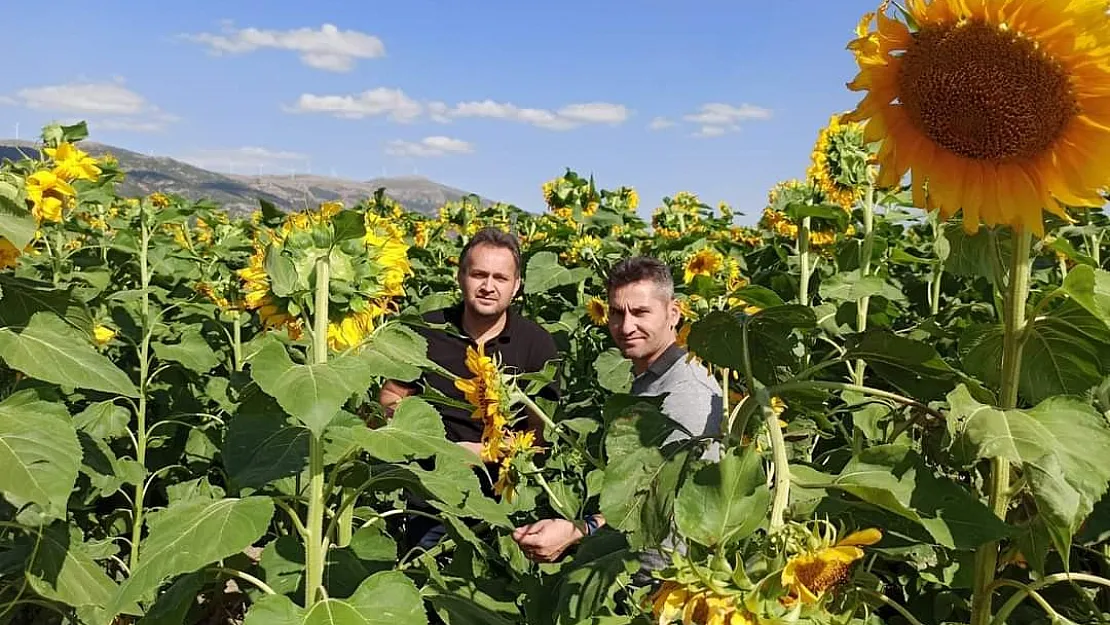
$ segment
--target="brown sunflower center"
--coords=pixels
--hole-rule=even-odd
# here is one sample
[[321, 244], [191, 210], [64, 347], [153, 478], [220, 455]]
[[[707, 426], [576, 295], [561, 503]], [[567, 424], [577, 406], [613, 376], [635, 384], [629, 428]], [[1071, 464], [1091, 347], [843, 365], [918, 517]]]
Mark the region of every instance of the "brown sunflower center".
[[989, 161], [1007, 161], [1037, 156], [1052, 145], [1078, 110], [1068, 77], [1063, 68], [1028, 39], [978, 20], [957, 25], [932, 25], [922, 28], [905, 54], [898, 79], [900, 100], [914, 125], [939, 146], [963, 157]]
[[848, 580], [853, 563], [837, 561], [828, 561], [817, 558], [813, 558], [812, 560], [799, 565], [796, 570], [796, 577], [803, 585], [816, 595], [820, 594]]

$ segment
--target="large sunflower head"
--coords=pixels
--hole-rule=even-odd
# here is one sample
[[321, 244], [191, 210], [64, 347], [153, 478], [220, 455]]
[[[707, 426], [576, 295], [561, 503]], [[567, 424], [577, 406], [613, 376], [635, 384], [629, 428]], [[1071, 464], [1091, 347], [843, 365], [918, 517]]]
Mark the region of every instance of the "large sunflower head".
[[1099, 192], [1110, 178], [1110, 104], [1107, 97], [1110, 78], [1110, 24], [1105, 0], [908, 0], [902, 20], [883, 13], [866, 15], [851, 48], [861, 71], [848, 87], [868, 93], [849, 117], [866, 123], [865, 138], [880, 142], [878, 186], [895, 186], [909, 170], [915, 204], [950, 217], [961, 211], [965, 229], [974, 233], [982, 222], [990, 226], [1001, 224], [1043, 235], [1042, 208], [1068, 220], [1064, 206], [1103, 205]]
[[602, 298], [594, 296], [586, 303], [586, 312], [592, 323], [598, 326], [606, 326], [608, 321], [608, 305]]
[[713, 278], [717, 276], [725, 266], [725, 259], [723, 255], [715, 249], [709, 248], [703, 248], [688, 257], [684, 270], [684, 283], [688, 284], [693, 281], [696, 276], [703, 276]]
[[501, 376], [500, 366], [494, 358], [485, 354], [484, 345], [480, 343], [477, 348], [467, 346], [466, 365], [473, 378], [455, 380], [455, 387], [464, 393], [465, 400], [475, 408], [470, 418], [483, 423], [481, 459], [486, 462], [496, 462], [505, 456], [506, 450], [505, 445], [510, 418], [509, 411], [509, 402], [506, 395], [507, 390]]

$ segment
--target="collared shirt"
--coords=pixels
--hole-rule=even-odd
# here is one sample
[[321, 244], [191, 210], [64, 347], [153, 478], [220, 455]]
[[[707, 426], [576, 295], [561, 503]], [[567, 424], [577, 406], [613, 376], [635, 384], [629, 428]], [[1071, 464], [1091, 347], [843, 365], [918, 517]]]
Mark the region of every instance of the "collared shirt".
[[[720, 385], [698, 362], [687, 361], [687, 351], [673, 342], [649, 367], [632, 381], [631, 394], [639, 396], [655, 396], [667, 394], [663, 402], [663, 410], [667, 416], [687, 429], [693, 436], [715, 436], [720, 434], [723, 415], [723, 396]], [[675, 431], [664, 443], [687, 438], [682, 431]], [[715, 450], [712, 446], [706, 458], [713, 459]]]
[[[547, 362], [558, 355], [554, 338], [539, 325], [509, 308], [506, 323], [500, 334], [485, 343], [485, 353], [489, 356], [497, 355], [506, 373], [523, 373], [541, 371]], [[427, 355], [429, 359], [462, 378], [472, 377], [465, 364], [467, 347], [477, 348], [477, 344], [462, 328], [463, 305], [459, 303], [448, 308], [430, 312], [422, 316], [425, 322], [431, 324], [448, 324], [448, 329], [428, 328], [414, 328], [428, 341]], [[436, 406], [443, 418], [447, 439], [453, 441], [477, 442], [481, 440], [482, 424], [471, 418], [471, 411], [447, 406]], [[404, 385], [416, 390], [419, 385], [431, 386], [448, 397], [465, 402], [465, 396], [455, 385], [453, 380], [434, 372], [426, 372], [415, 384]], [[557, 384], [553, 383], [539, 394], [552, 400], [557, 398]]]

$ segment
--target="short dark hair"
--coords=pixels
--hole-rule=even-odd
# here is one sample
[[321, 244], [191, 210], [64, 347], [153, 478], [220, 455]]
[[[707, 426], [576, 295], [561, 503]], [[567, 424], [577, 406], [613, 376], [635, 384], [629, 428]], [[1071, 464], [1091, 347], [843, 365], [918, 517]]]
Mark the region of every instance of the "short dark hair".
[[517, 237], [512, 234], [493, 227], [485, 227], [476, 232], [467, 242], [460, 254], [459, 261], [459, 272], [466, 272], [469, 260], [470, 250], [479, 245], [487, 245], [509, 250], [512, 254], [516, 269], [516, 276], [520, 277], [522, 263], [520, 247]]
[[668, 299], [674, 297], [674, 283], [670, 268], [666, 264], [655, 258], [644, 256], [638, 256], [624, 259], [620, 261], [610, 269], [606, 282], [607, 291], [610, 295], [618, 288], [634, 283], [647, 280], [652, 282], [665, 294]]

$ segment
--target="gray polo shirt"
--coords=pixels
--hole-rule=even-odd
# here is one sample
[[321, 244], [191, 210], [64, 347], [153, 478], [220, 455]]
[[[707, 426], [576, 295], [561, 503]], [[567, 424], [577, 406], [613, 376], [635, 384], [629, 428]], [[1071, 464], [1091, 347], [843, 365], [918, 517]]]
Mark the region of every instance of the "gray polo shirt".
[[[663, 403], [664, 413], [696, 436], [714, 436], [720, 434], [723, 408], [723, 394], [720, 386], [701, 364], [693, 361], [687, 362], [687, 351], [677, 344], [673, 344], [642, 373], [633, 380], [630, 393], [637, 396], [656, 396], [668, 393]], [[686, 438], [682, 431], [675, 431], [664, 443], [668, 443]], [[716, 459], [717, 451], [711, 447], [712, 459]]]
[[[664, 413], [671, 419], [682, 425], [694, 436], [714, 436], [720, 434], [723, 415], [723, 397], [720, 385], [701, 364], [693, 361], [687, 362], [687, 351], [676, 344], [672, 345], [644, 371], [633, 380], [630, 393], [637, 396], [656, 396], [668, 393], [663, 402]], [[670, 558], [655, 550], [648, 550], [640, 554], [641, 570], [635, 583], [644, 584], [650, 581], [650, 571], [664, 568], [670, 564]], [[702, 458], [709, 460], [718, 461], [720, 452], [718, 443], [712, 443]], [[689, 437], [683, 432], [677, 429], [665, 440], [664, 444]], [[673, 535], [664, 540], [663, 546], [669, 549], [676, 548]], [[680, 552], [685, 552], [685, 545], [680, 543], [676, 546]]]

